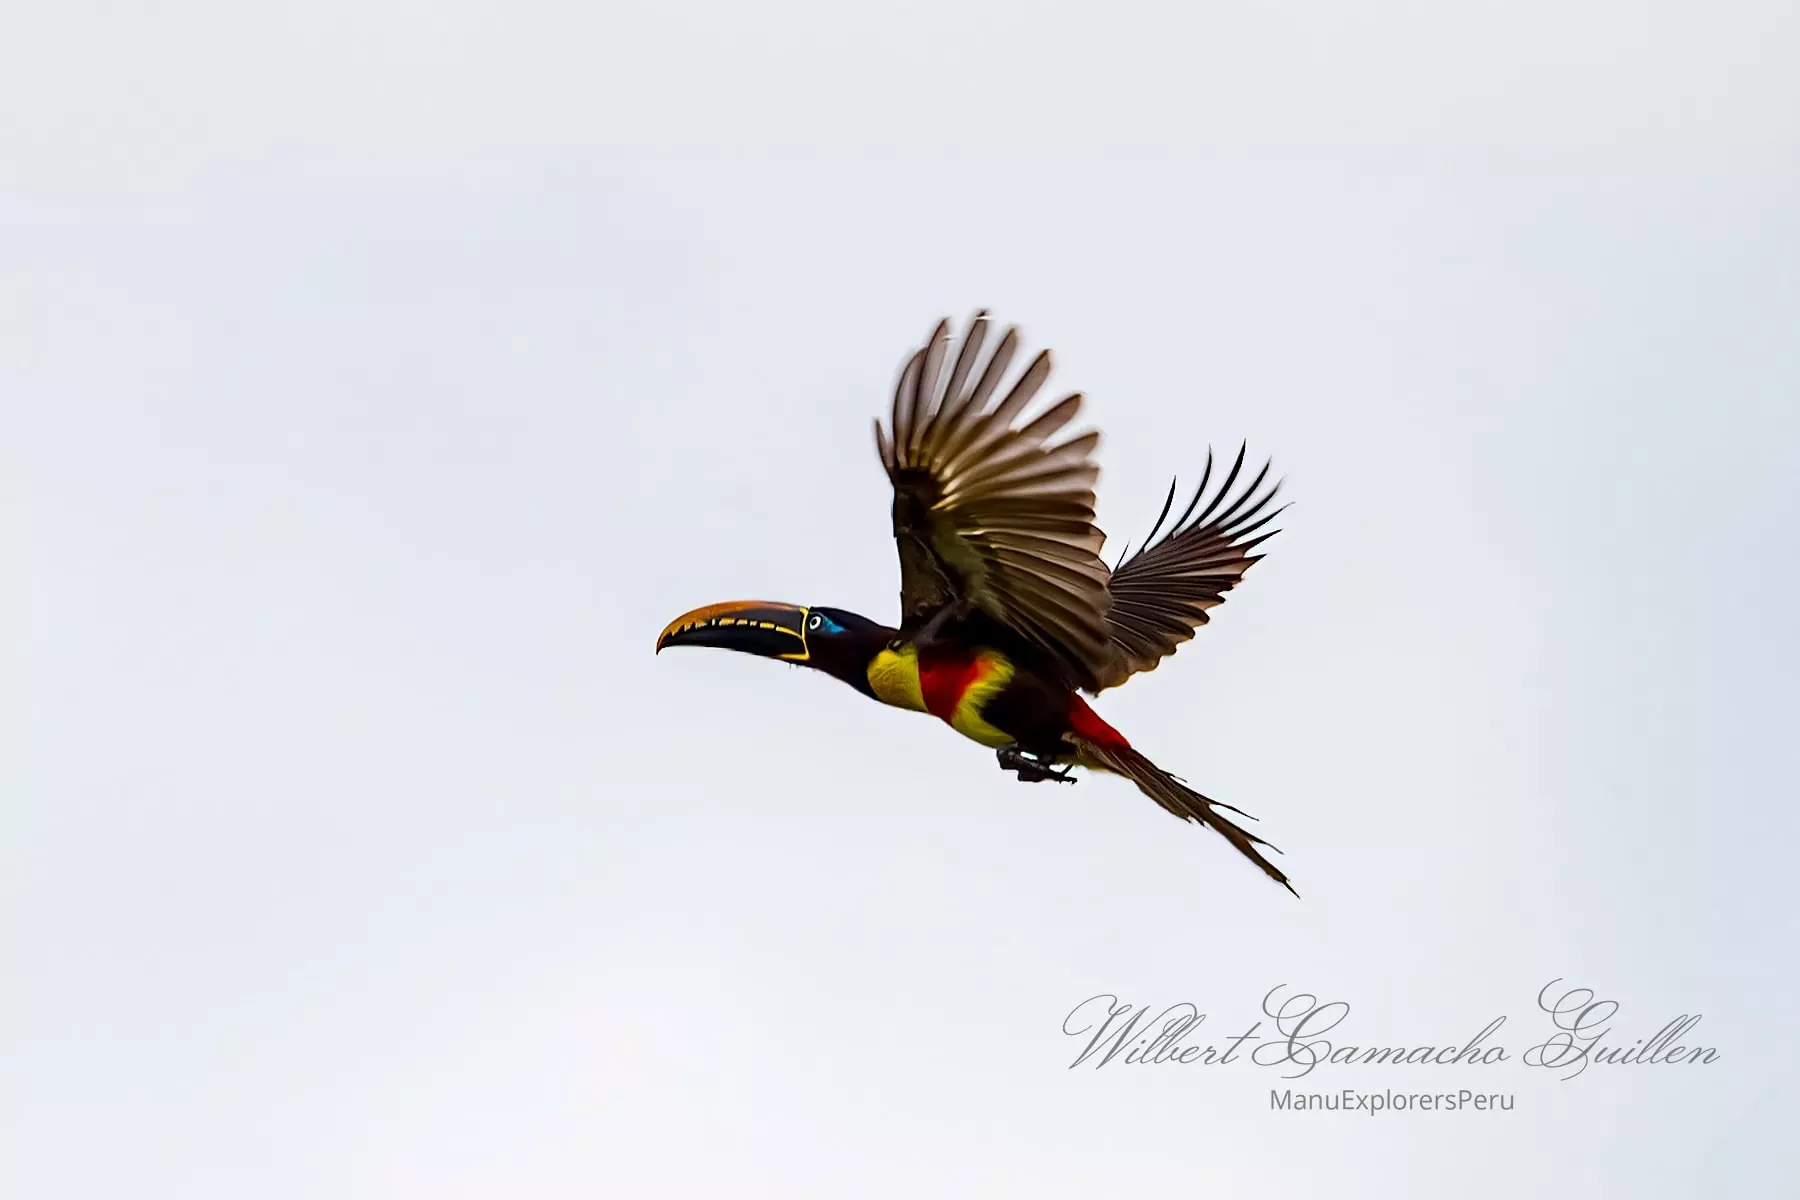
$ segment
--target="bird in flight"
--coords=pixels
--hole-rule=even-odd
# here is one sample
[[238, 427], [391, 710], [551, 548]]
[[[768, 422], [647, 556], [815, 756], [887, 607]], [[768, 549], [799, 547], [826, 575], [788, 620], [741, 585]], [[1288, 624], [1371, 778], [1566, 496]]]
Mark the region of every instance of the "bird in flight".
[[963, 736], [996, 750], [999, 765], [1025, 782], [1072, 781], [1071, 767], [1122, 774], [1168, 812], [1215, 829], [1271, 878], [1293, 891], [1287, 876], [1258, 849], [1271, 846], [1223, 814], [1243, 811], [1204, 796], [1154, 764], [1082, 699], [1154, 668], [1187, 641], [1259, 556], [1250, 552], [1268, 537], [1278, 483], [1264, 487], [1268, 464], [1240, 487], [1244, 449], [1214, 488], [1211, 451], [1200, 484], [1181, 515], [1164, 530], [1176, 495], [1174, 483], [1148, 539], [1110, 571], [1099, 556], [1105, 536], [1094, 525], [1097, 430], [1055, 440], [1081, 409], [1081, 394], [1067, 395], [1028, 421], [1020, 418], [1050, 375], [1050, 352], [1041, 352], [994, 403], [1018, 349], [1017, 329], [1009, 327], [984, 360], [990, 322], [978, 312], [952, 355], [949, 323], [941, 322], [900, 373], [887, 428], [875, 421], [876, 446], [893, 489], [892, 524], [902, 572], [898, 628], [838, 608], [755, 601], [715, 603], [680, 615], [660, 632], [655, 648], [710, 645], [819, 669], [886, 705], [935, 715]]

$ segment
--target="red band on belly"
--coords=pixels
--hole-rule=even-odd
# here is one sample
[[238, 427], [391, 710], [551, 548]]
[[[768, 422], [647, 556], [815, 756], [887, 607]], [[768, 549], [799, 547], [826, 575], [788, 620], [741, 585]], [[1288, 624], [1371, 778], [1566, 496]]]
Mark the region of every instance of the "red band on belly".
[[984, 673], [984, 666], [972, 656], [952, 650], [946, 653], [921, 653], [919, 660], [919, 678], [921, 692], [927, 711], [945, 721], [950, 721], [967, 689], [978, 682]]

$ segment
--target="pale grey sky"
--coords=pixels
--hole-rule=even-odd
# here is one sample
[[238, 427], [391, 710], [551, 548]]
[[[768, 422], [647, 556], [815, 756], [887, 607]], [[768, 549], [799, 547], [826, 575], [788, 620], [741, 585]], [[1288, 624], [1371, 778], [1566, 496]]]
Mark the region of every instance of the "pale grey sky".
[[[59, 1197], [1203, 1195], [1760, 1197], [1793, 1178], [1796, 687], [1794, 516], [1800, 508], [1800, 13], [1790, 4], [924, 5], [888, 12], [823, 6], [385, 4], [53, 6], [10, 21], [0, 64], [0, 380], [8, 648], [0, 1156], [8, 1196]], [[1260, 817], [1303, 901], [1116, 780], [1024, 788], [936, 721], [879, 708], [827, 679], [717, 652], [650, 653], [656, 630], [690, 606], [752, 596], [894, 614], [897, 573], [870, 430], [901, 359], [938, 318], [983, 306], [1019, 325], [1105, 432], [1099, 514], [1116, 547], [1143, 536], [1172, 474], [1197, 472], [1208, 444], [1273, 455], [1294, 504], [1265, 561], [1175, 660], [1098, 703], [1105, 716], [1166, 767]], [[1559, 975], [1618, 1001], [1625, 1045], [1690, 1012], [1709, 1066], [1597, 1067], [1571, 1082], [1512, 1062], [1479, 1069], [1477, 1086], [1517, 1097], [1510, 1113], [1274, 1113], [1272, 1071], [1235, 1065], [1077, 1068], [1063, 1017], [1092, 994], [1201, 1008], [1218, 1038], [1241, 1032], [1278, 983], [1349, 1002], [1362, 1044], [1459, 1043], [1500, 1014], [1514, 1056], [1551, 1032], [1533, 997]], [[1465, 1085], [1453, 1068], [1340, 1068], [1319, 1087], [1436, 1091]]]

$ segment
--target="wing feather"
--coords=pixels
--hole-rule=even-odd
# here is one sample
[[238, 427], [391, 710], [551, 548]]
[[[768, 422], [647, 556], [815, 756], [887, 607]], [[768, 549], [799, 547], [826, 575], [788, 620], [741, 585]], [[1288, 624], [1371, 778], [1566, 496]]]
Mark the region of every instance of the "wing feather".
[[949, 354], [948, 323], [940, 323], [900, 373], [891, 413], [891, 433], [877, 422], [877, 446], [894, 490], [893, 525], [902, 565], [902, 628], [919, 626], [947, 606], [957, 605], [981, 612], [1019, 635], [1062, 669], [1071, 685], [1091, 688], [1112, 667], [1116, 653], [1109, 637], [1107, 571], [1099, 555], [1104, 539], [1093, 523], [1096, 431], [1052, 442], [1080, 413], [1082, 396], [1067, 395], [1022, 424], [1020, 418], [1048, 381], [1052, 363], [1048, 350], [1037, 355], [995, 405], [988, 407], [1017, 351], [1017, 330], [1009, 328], [978, 371], [987, 332], [986, 314], [976, 314], [955, 356]]
[[1267, 462], [1248, 484], [1238, 489], [1247, 447], [1241, 447], [1229, 471], [1208, 499], [1214, 464], [1210, 450], [1202, 479], [1188, 505], [1160, 540], [1157, 536], [1174, 505], [1174, 483], [1149, 536], [1135, 555], [1122, 560], [1108, 582], [1109, 597], [1108, 626], [1117, 655], [1111, 671], [1102, 677], [1101, 687], [1114, 686], [1137, 672], [1152, 670], [1210, 620], [1209, 614], [1261, 556], [1249, 552], [1277, 531], [1259, 532], [1285, 507], [1269, 508], [1280, 488], [1279, 481], [1264, 489], [1270, 468]]

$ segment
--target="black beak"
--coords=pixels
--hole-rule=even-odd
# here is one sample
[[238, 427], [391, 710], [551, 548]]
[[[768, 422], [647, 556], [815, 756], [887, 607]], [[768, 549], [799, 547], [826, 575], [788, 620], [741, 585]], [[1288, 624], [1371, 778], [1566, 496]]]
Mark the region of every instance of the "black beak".
[[809, 661], [804, 629], [808, 609], [788, 604], [756, 601], [738, 601], [712, 605], [691, 611], [675, 619], [658, 635], [656, 651], [672, 646], [703, 646], [721, 648], [798, 663]]

